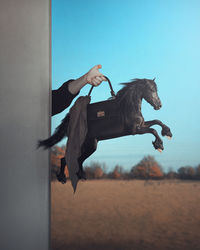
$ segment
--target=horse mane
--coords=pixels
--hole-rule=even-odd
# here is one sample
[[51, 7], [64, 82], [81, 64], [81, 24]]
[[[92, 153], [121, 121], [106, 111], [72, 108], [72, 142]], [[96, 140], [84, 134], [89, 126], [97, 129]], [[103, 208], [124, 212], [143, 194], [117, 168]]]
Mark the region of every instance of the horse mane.
[[132, 79], [131, 82], [120, 83], [124, 86], [124, 87], [117, 92], [116, 98], [120, 103], [120, 107], [123, 109], [125, 109], [131, 106], [131, 107], [135, 106], [135, 105], [138, 101], [138, 97], [140, 90], [138, 87], [138, 85], [144, 83], [144, 80], [146, 79]]
[[[129, 82], [121, 83], [124, 87], [117, 92], [116, 99], [119, 103], [120, 111], [125, 123], [126, 124], [127, 124], [131, 123], [130, 118], [130, 114], [132, 113], [136, 114], [138, 111], [139, 98], [140, 100], [141, 98], [141, 88], [138, 88], [139, 85], [144, 84], [145, 80], [146, 79], [133, 79]], [[134, 117], [134, 116], [135, 115], [131, 116]]]

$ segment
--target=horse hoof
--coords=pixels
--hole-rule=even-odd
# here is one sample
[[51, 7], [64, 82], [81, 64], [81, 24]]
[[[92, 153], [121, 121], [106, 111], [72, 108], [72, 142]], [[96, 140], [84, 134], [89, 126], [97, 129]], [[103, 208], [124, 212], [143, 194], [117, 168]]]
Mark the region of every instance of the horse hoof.
[[163, 144], [161, 140], [156, 139], [153, 143], [152, 141], [152, 143], [155, 149], [159, 151], [160, 152], [164, 150]]
[[170, 137], [171, 139], [172, 135], [172, 134], [169, 127], [165, 126], [164, 125], [161, 132], [162, 136]]
[[171, 140], [173, 138], [170, 136], [164, 136], [168, 139]]
[[63, 184], [65, 184], [67, 181], [67, 179], [65, 175], [57, 175], [57, 180]]

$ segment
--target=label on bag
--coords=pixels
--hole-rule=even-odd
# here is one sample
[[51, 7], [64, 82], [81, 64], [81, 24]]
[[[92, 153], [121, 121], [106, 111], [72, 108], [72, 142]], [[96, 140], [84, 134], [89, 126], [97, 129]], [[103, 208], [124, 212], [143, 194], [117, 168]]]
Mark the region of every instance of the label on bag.
[[105, 116], [105, 112], [103, 111], [98, 111], [97, 113], [97, 117], [104, 117]]

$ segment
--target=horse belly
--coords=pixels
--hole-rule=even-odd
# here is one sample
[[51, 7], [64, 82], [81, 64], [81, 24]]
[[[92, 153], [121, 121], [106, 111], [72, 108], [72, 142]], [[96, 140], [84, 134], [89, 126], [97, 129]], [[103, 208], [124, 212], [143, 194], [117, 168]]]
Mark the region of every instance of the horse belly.
[[112, 117], [99, 119], [97, 120], [93, 120], [88, 122], [88, 130], [89, 136], [96, 138], [99, 140], [103, 140], [108, 139], [119, 137], [125, 135], [124, 130], [123, 124], [119, 116], [114, 117], [113, 115]]

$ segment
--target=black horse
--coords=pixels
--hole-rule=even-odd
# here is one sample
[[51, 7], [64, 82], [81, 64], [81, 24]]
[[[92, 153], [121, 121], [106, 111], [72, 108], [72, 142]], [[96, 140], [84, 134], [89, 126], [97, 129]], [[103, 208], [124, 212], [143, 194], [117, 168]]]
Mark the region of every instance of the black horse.
[[[96, 150], [98, 141], [108, 139], [129, 135], [152, 133], [155, 137], [155, 141], [152, 142], [155, 149], [161, 152], [164, 148], [163, 143], [156, 130], [150, 127], [154, 125], [160, 125], [162, 128], [161, 135], [170, 138], [173, 136], [169, 128], [159, 120], [145, 121], [142, 115], [141, 110], [142, 99], [144, 99], [153, 106], [155, 110], [159, 110], [162, 105], [157, 93], [157, 87], [154, 78], [153, 80], [147, 79], [135, 79], [130, 82], [121, 84], [125, 86], [111, 99], [103, 102], [89, 104], [87, 109], [88, 127], [88, 132], [84, 142], [81, 148], [81, 155], [78, 160], [79, 164], [79, 170], [77, 174], [79, 179], [86, 179], [85, 173], [82, 166], [83, 162]], [[50, 148], [66, 136], [67, 129], [70, 117], [68, 113], [60, 125], [57, 128], [54, 134], [49, 138], [43, 141], [39, 141], [38, 147], [42, 146], [45, 148]], [[58, 180], [65, 184], [66, 181], [66, 177], [64, 173], [65, 165], [66, 165], [65, 158], [61, 158], [61, 168], [60, 172], [57, 176]]]

